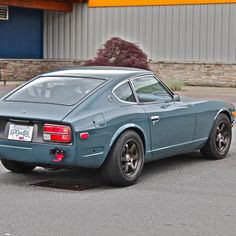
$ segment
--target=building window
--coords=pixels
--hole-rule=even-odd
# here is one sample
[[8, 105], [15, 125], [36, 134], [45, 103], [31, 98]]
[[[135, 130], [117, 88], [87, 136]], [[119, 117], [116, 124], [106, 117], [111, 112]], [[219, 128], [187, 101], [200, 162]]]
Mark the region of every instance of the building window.
[[0, 4], [0, 20], [8, 20], [9, 18], [9, 11], [8, 6], [1, 6]]

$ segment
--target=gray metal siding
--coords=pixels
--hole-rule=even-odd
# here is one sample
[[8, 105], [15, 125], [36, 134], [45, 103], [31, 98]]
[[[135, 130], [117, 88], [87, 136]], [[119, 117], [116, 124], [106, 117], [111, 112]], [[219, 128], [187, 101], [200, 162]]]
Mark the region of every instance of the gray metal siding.
[[173, 6], [128, 7], [88, 8], [86, 4], [75, 5], [73, 13], [45, 12], [44, 21], [44, 57], [58, 59], [78, 59], [82, 60], [94, 57], [97, 49], [108, 39], [115, 36], [137, 43], [147, 54], [150, 59], [154, 61], [170, 61], [179, 62], [236, 63], [236, 4], [185, 5]]

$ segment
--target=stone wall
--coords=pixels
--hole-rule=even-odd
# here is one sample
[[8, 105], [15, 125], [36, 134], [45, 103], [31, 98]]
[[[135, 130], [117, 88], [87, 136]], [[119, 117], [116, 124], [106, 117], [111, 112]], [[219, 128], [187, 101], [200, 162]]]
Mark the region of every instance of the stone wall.
[[[171, 80], [181, 80], [187, 85], [215, 86], [220, 87], [236, 87], [236, 64], [228, 65], [230, 64], [212, 64], [190, 63], [175, 63], [159, 62], [157, 63], [150, 63], [150, 67], [158, 76], [160, 78], [165, 81], [166, 79]], [[14, 81], [19, 80], [28, 80], [42, 73], [65, 67], [78, 66], [82, 65], [82, 61], [72, 60], [8, 60], [0, 59], [0, 80]]]
[[65, 60], [67, 61], [59, 60], [32, 60], [28, 59], [24, 60], [8, 60], [0, 59], [0, 80], [14, 81], [21, 80], [28, 80], [40, 74], [62, 68], [69, 67], [79, 66], [81, 65], [81, 61], [71, 60]]
[[187, 85], [209, 86], [222, 87], [236, 87], [236, 64], [215, 64], [193, 63], [153, 63], [149, 65], [153, 71], [164, 81], [167, 79], [175, 79], [183, 81]]

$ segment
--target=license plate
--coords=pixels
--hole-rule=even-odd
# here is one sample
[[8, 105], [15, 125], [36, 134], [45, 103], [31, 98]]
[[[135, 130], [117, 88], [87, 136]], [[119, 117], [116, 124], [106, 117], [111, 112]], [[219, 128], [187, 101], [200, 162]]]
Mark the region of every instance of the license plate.
[[22, 125], [10, 124], [9, 132], [8, 137], [8, 139], [13, 140], [22, 141], [26, 141], [30, 142], [32, 139], [33, 130], [33, 126], [26, 126]]

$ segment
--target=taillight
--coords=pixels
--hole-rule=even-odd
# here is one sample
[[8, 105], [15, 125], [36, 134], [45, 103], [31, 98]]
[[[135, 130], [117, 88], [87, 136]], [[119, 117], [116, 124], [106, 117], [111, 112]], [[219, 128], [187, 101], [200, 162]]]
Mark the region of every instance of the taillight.
[[64, 143], [70, 143], [71, 141], [71, 128], [68, 126], [63, 125], [45, 124], [43, 130], [43, 137], [45, 141], [59, 142]]

